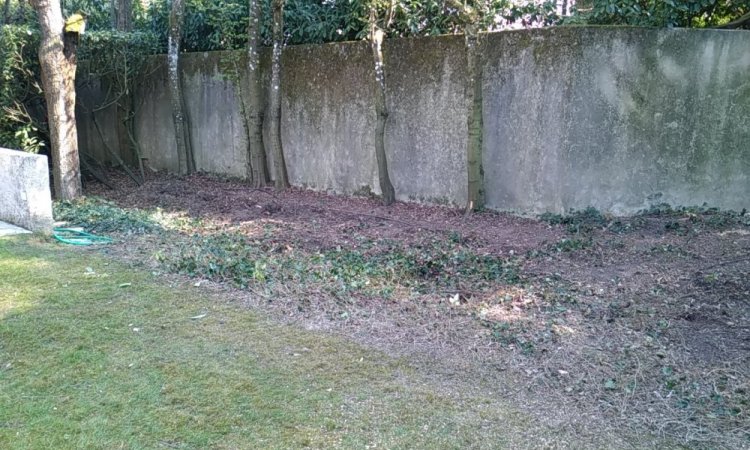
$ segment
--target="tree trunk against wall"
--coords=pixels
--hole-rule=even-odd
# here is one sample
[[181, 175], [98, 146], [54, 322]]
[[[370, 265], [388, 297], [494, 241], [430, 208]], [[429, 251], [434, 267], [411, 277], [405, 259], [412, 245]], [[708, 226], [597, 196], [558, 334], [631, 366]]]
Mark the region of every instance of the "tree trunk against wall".
[[377, 28], [375, 11], [374, 7], [370, 13], [370, 31], [369, 38], [373, 55], [374, 67], [375, 90], [374, 94], [375, 100], [376, 118], [377, 118], [375, 134], [375, 150], [378, 168], [379, 183], [382, 194], [383, 203], [390, 206], [395, 200], [395, 191], [390, 179], [388, 171], [387, 157], [385, 150], [385, 128], [388, 116], [386, 100], [386, 91], [384, 65], [384, 61], [382, 49], [382, 44], [384, 35], [383, 31]]
[[5, 25], [3, 24], [8, 24], [10, 20], [10, 0], [5, 0], [3, 5], [2, 22], [0, 22], [0, 24]]
[[64, 23], [59, 0], [33, 0], [32, 5], [37, 12], [41, 34], [39, 56], [43, 86], [46, 100], [53, 167], [54, 188], [56, 197], [61, 200], [71, 200], [82, 195], [77, 133], [75, 117], [75, 83], [77, 34], [64, 33]]
[[261, 0], [249, 0], [249, 22], [248, 31], [247, 64], [249, 85], [248, 94], [248, 103], [245, 113], [248, 136], [248, 165], [247, 172], [252, 181], [254, 187], [264, 187], [268, 178], [266, 160], [263, 139], [263, 100], [262, 81], [260, 67], [259, 48], [260, 40]]
[[[117, 73], [113, 75], [115, 86], [117, 86], [119, 98], [116, 104], [116, 113], [118, 144], [117, 149], [123, 159], [139, 166], [142, 164], [138, 150], [132, 143], [133, 129], [133, 109], [134, 103], [132, 97], [132, 88], [129, 84], [128, 74], [126, 69], [125, 73]], [[128, 32], [132, 31], [132, 0], [111, 0], [111, 27], [115, 30], [122, 32]]]
[[[143, 177], [143, 171], [142, 162], [139, 145], [135, 138], [136, 134], [135, 129], [135, 102], [133, 96], [133, 91], [132, 80], [127, 74], [123, 74], [123, 86], [126, 88], [117, 104], [118, 138], [120, 151], [123, 159], [131, 160], [139, 169]], [[128, 149], [127, 155], [122, 155], [122, 151]]]
[[178, 173], [183, 174], [189, 174], [195, 172], [195, 167], [189, 134], [189, 125], [185, 110], [181, 79], [179, 71], [179, 56], [181, 35], [184, 18], [184, 11], [185, 5], [184, 0], [173, 0], [170, 15], [170, 27], [168, 39], [168, 79], [178, 156]]
[[467, 149], [468, 191], [467, 213], [483, 207], [485, 200], [483, 181], [484, 174], [482, 162], [482, 140], [483, 136], [482, 101], [482, 73], [478, 34], [476, 29], [473, 25], [467, 27], [465, 37], [467, 60], [467, 87], [468, 113], [467, 128], [468, 132]]
[[268, 135], [270, 143], [270, 152], [273, 156], [274, 164], [275, 185], [278, 190], [289, 187], [287, 171], [283, 153], [280, 128], [281, 118], [281, 65], [282, 51], [284, 44], [283, 25], [283, 16], [284, 0], [272, 0], [273, 20], [273, 38], [271, 82], [268, 97], [269, 108], [268, 125]]
[[127, 32], [132, 31], [132, 0], [111, 0], [111, 13], [112, 28], [118, 31], [122, 31]]
[[482, 115], [482, 70], [480, 58], [480, 49], [479, 30], [481, 19], [481, 12], [457, 0], [448, 0], [448, 3], [459, 11], [463, 24], [465, 40], [465, 49], [467, 57], [467, 77], [466, 94], [468, 106], [467, 113], [467, 197], [466, 214], [483, 207], [485, 202], [482, 157], [483, 120]]

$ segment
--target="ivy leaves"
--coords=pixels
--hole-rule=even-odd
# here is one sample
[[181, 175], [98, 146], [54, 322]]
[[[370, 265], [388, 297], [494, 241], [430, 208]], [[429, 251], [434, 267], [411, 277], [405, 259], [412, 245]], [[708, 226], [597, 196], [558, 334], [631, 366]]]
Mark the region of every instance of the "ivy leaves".
[[5, 25], [0, 28], [0, 147], [14, 148], [37, 154], [44, 146], [44, 125], [41, 121], [43, 114], [40, 110], [42, 92], [38, 74], [39, 66], [36, 50], [38, 46], [39, 36], [32, 28], [27, 26]]

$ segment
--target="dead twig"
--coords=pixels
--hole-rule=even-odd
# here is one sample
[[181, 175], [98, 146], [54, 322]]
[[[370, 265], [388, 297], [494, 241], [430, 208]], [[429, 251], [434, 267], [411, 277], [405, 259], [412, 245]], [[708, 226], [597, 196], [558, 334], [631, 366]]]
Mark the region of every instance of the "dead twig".
[[723, 267], [736, 264], [743, 262], [750, 261], [750, 256], [746, 257], [744, 257], [731, 260], [723, 261], [701, 269], [701, 271], [706, 271], [714, 269], [719, 267]]
[[110, 154], [125, 171], [128, 175], [138, 186], [142, 186], [142, 181], [138, 179], [135, 175], [114, 150], [107, 144], [98, 122], [96, 116], [94, 112], [92, 112], [91, 116], [94, 124], [101, 140], [104, 146]]

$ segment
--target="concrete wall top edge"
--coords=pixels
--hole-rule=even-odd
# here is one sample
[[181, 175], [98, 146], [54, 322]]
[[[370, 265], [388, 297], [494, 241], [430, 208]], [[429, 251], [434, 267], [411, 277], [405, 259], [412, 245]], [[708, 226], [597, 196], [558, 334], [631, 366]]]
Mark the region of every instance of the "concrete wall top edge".
[[[499, 30], [480, 33], [487, 36], [496, 36], [520, 34], [537, 34], [542, 35], [563, 32], [575, 32], [586, 31], [607, 33], [612, 31], [642, 33], [707, 34], [717, 34], [745, 36], [750, 40], [750, 30], [707, 28], [680, 28], [676, 27], [670, 28], [646, 27], [622, 25], [567, 25], [551, 27], [526, 29]], [[315, 44], [299, 44], [286, 46], [285, 51], [316, 49], [329, 46], [369, 46], [366, 40], [355, 40], [351, 41], [340, 41]], [[438, 40], [463, 40], [463, 34], [445, 34], [429, 36], [415, 36], [388, 38], [384, 42], [433, 41]], [[224, 50], [185, 52], [180, 54], [187, 58], [204, 57], [210, 55], [216, 55], [240, 53], [244, 53], [246, 49], [237, 49], [235, 50]], [[150, 57], [165, 59], [167, 54], [157, 54]], [[263, 46], [260, 51], [266, 51], [271, 48]]]
[[48, 158], [44, 155], [40, 155], [26, 152], [20, 150], [10, 149], [0, 147], [0, 153], [18, 158], [26, 158], [30, 159], [43, 158], [46, 160]]

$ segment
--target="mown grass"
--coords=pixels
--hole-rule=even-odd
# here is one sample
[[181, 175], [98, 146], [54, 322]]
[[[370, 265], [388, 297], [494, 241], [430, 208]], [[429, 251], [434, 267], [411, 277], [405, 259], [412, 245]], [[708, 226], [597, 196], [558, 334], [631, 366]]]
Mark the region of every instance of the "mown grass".
[[156, 275], [127, 268], [88, 249], [74, 249], [44, 242], [38, 237], [0, 239], [0, 448], [367, 448], [417, 448], [512, 447], [529, 425], [525, 416], [496, 401], [451, 396], [428, 384], [402, 362], [332, 337], [276, 324], [193, 286], [170, 286]]

